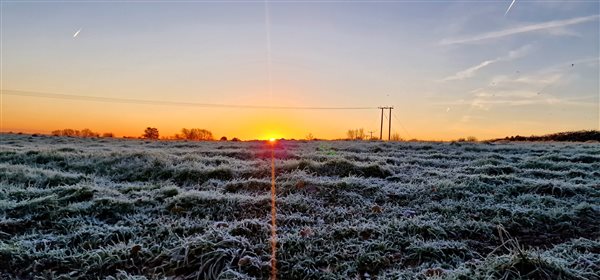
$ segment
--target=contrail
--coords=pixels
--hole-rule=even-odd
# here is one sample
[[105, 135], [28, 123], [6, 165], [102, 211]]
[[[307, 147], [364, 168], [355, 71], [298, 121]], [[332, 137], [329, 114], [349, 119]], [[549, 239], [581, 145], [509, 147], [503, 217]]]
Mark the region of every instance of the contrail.
[[78, 29], [73, 35], [73, 38], [76, 38], [81, 31], [83, 29], [82, 28]]
[[511, 4], [510, 5], [506, 11], [505, 14], [506, 17], [507, 14], [511, 9], [516, 1], [517, 0], [512, 0]]
[[597, 21], [600, 17], [600, 15], [593, 15], [561, 20], [556, 20], [522, 26], [509, 28], [507, 29], [494, 31], [463, 38], [452, 38], [444, 39], [439, 43], [442, 45], [447, 45], [471, 43], [480, 41], [505, 37], [524, 33], [533, 32], [579, 24], [592, 21]]

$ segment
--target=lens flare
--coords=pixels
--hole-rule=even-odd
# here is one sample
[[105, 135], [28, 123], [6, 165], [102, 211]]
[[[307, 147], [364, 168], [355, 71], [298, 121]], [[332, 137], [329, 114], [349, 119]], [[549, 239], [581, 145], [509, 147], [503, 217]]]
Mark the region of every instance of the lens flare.
[[[276, 257], [277, 245], [277, 237], [276, 206], [276, 192], [275, 169], [275, 150], [273, 145], [271, 152], [271, 238], [270, 242], [271, 248], [271, 275], [270, 280], [277, 280], [277, 261]], [[271, 138], [269, 142], [274, 143], [275, 139]]]

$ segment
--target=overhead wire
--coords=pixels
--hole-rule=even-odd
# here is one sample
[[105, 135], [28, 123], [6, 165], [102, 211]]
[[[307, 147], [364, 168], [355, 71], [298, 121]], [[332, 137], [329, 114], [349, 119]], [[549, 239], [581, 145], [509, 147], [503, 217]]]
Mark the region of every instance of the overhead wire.
[[394, 119], [395, 117], [398, 123], [410, 139], [413, 139], [409, 132], [406, 129], [403, 125], [402, 123], [396, 115], [397, 114], [393, 113]]
[[134, 99], [127, 98], [105, 97], [70, 94], [49, 93], [25, 91], [7, 90], [3, 90], [0, 94], [3, 95], [7, 95], [27, 97], [32, 97], [69, 100], [96, 102], [132, 104], [149, 105], [174, 106], [198, 107], [215, 108], [226, 108], [249, 109], [261, 109], [284, 110], [364, 110], [377, 109], [377, 107], [329, 107], [307, 106], [276, 106], [254, 105], [220, 104], [222, 103], [202, 103], [178, 101], [166, 101], [156, 100]]

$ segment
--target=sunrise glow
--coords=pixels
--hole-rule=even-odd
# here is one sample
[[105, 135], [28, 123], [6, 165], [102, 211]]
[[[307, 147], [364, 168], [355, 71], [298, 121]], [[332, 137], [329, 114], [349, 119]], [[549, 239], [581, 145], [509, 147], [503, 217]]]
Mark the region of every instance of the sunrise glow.
[[[344, 139], [348, 130], [361, 128], [378, 137], [381, 127], [379, 106], [391, 106], [391, 134], [397, 134], [403, 139], [447, 140], [470, 136], [485, 139], [510, 135], [529, 135], [599, 127], [599, 2], [565, 2], [563, 8], [526, 1], [509, 5], [500, 1], [424, 3], [399, 1], [334, 3], [325, 4], [318, 1], [268, 1], [269, 9], [265, 10], [263, 1], [171, 3], [165, 0], [149, 3], [136, 1], [28, 2], [10, 1], [2, 3], [2, 87], [0, 132], [46, 133], [67, 128], [111, 132], [117, 137], [139, 137], [147, 126], [158, 128], [161, 137], [172, 137], [184, 128], [199, 128], [211, 131], [216, 140], [222, 137], [246, 140], [293, 139]], [[118, 102], [113, 99], [138, 100], [143, 102]], [[221, 104], [217, 106], [196, 106], [192, 104]], [[388, 135], [388, 125], [383, 125], [383, 135]], [[89, 100], [90, 95], [108, 100]]]

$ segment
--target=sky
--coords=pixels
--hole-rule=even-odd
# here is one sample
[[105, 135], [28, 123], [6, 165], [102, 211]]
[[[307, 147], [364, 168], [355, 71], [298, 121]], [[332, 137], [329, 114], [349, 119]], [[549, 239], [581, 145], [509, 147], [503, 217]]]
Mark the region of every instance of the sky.
[[[119, 136], [140, 136], [146, 126], [157, 127], [162, 136], [175, 135], [182, 127], [209, 129], [217, 137], [249, 139], [288, 138], [302, 139], [309, 133], [318, 138], [330, 139], [343, 138], [347, 130], [359, 128], [379, 134], [381, 113], [377, 106], [392, 106], [392, 131], [405, 139], [448, 140], [470, 136], [485, 139], [515, 135], [535, 135], [569, 130], [600, 129], [600, 1], [514, 1], [453, 1], [103, 1], [1, 1], [1, 131], [48, 132], [61, 128], [90, 129], [100, 132], [112, 132]], [[285, 107], [368, 107], [360, 110], [235, 108], [168, 105], [168, 102]], [[86, 101], [69, 98], [43, 98], [55, 94], [157, 101], [150, 104]], [[388, 135], [386, 113], [383, 134]]]

